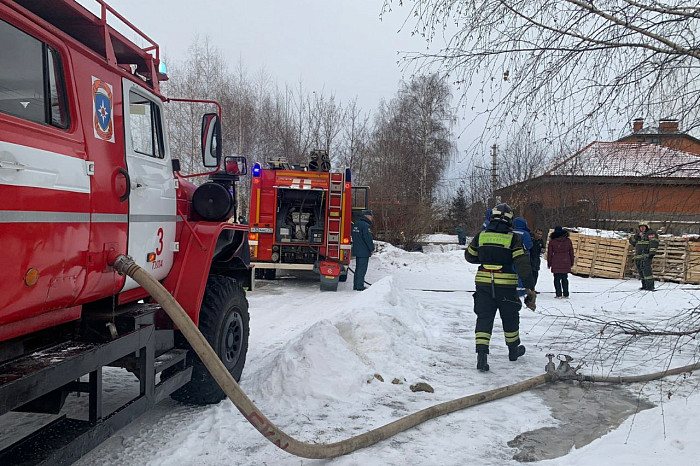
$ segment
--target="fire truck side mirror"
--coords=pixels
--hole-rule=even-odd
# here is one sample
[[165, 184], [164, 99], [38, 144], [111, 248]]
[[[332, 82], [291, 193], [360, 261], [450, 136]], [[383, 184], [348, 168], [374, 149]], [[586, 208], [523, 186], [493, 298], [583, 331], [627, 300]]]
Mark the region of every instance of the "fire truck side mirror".
[[243, 175], [247, 174], [247, 159], [243, 156], [226, 156], [224, 159], [224, 168], [227, 174], [232, 175]]
[[201, 130], [202, 159], [204, 167], [213, 168], [218, 167], [221, 159], [222, 149], [221, 145], [222, 140], [220, 119], [216, 113], [208, 113], [203, 116]]

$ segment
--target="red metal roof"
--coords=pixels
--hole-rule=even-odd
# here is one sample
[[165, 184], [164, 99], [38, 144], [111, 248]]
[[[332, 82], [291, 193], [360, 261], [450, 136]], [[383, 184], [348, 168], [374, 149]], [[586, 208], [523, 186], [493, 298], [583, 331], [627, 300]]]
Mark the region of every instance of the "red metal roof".
[[618, 177], [667, 177], [700, 178], [700, 157], [687, 152], [672, 149], [655, 144], [631, 142], [596, 142], [592, 143], [546, 172], [546, 175], [601, 176]]

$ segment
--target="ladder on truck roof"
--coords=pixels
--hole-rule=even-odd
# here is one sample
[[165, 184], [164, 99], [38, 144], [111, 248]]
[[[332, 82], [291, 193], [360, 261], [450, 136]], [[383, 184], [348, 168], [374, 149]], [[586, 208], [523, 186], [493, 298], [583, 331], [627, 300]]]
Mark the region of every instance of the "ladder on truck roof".
[[342, 224], [342, 214], [344, 179], [343, 173], [330, 173], [330, 183], [328, 199], [328, 210], [326, 234], [326, 257], [336, 259], [340, 259], [340, 247]]
[[[159, 82], [168, 80], [167, 74], [159, 72], [160, 60], [159, 45], [120, 14], [103, 0], [92, 0], [99, 4], [100, 13], [99, 17], [74, 0], [13, 0], [10, 4], [15, 3], [49, 23], [105, 59], [108, 66], [119, 69], [120, 71], [139, 76], [155, 94], [160, 95]], [[142, 49], [107, 23], [110, 14], [124, 25], [129, 34], [133, 33], [145, 41], [148, 45]]]

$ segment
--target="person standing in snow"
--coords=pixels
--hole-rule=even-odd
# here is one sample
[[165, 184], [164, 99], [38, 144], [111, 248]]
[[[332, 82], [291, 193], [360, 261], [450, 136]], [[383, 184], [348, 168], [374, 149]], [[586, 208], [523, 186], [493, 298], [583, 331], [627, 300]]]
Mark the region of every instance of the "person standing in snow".
[[[532, 247], [532, 240], [529, 229], [527, 225], [527, 221], [521, 217], [515, 217], [513, 221], [513, 232], [521, 236], [524, 248], [529, 258]], [[525, 296], [522, 280], [518, 277], [518, 293], [520, 297]]]
[[634, 235], [630, 236], [629, 241], [635, 248], [634, 262], [637, 268], [642, 285], [643, 286], [639, 289], [653, 291], [655, 286], [652, 268], [652, 260], [657, 251], [659, 244], [658, 236], [656, 232], [649, 229], [647, 221], [640, 221], [638, 227], [638, 232]]
[[456, 232], [458, 239], [458, 244], [461, 245], [465, 245], [466, 243], [466, 234], [465, 229], [463, 224], [459, 224], [456, 228]]
[[568, 276], [574, 264], [574, 255], [573, 246], [569, 237], [569, 232], [565, 230], [560, 226], [556, 226], [549, 239], [547, 251], [547, 263], [554, 276], [554, 282], [556, 297], [558, 299], [569, 298], [569, 287]]
[[[526, 352], [519, 336], [519, 312], [522, 305], [517, 293], [518, 274], [522, 279], [528, 293], [524, 304], [534, 311], [536, 296], [532, 289], [534, 285], [530, 267], [529, 257], [524, 250], [521, 237], [511, 231], [513, 216], [511, 208], [506, 204], [500, 204], [492, 209], [487, 227], [473, 238], [465, 252], [465, 258], [468, 262], [480, 265], [475, 278], [476, 291], [473, 295], [474, 301], [474, 311], [477, 316], [475, 331], [477, 362], [477, 369], [481, 371], [489, 371], [488, 358], [490, 342], [496, 311], [500, 313], [506, 344], [509, 350], [509, 360], [515, 361]], [[513, 266], [517, 271], [517, 276], [513, 270]]]
[[[538, 279], [539, 271], [541, 264], [541, 256], [544, 249], [543, 231], [539, 228], [537, 228], [534, 235], [532, 248], [530, 251], [530, 260], [532, 271], [535, 287]], [[532, 291], [535, 291], [534, 287]]]
[[351, 232], [352, 240], [352, 254], [356, 260], [356, 266], [354, 274], [354, 279], [353, 290], [360, 291], [365, 290], [365, 277], [368, 266], [369, 258], [373, 253], [375, 249], [371, 230], [373, 215], [372, 210], [364, 210], [361, 217], [353, 223]]

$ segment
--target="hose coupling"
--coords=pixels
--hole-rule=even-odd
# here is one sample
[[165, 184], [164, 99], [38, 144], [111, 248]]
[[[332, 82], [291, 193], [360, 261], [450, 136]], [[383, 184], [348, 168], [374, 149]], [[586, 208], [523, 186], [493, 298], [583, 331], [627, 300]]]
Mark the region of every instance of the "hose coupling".
[[128, 275], [130, 267], [136, 265], [133, 259], [129, 256], [124, 254], [120, 254], [114, 259], [113, 266], [117, 272], [121, 275]]

